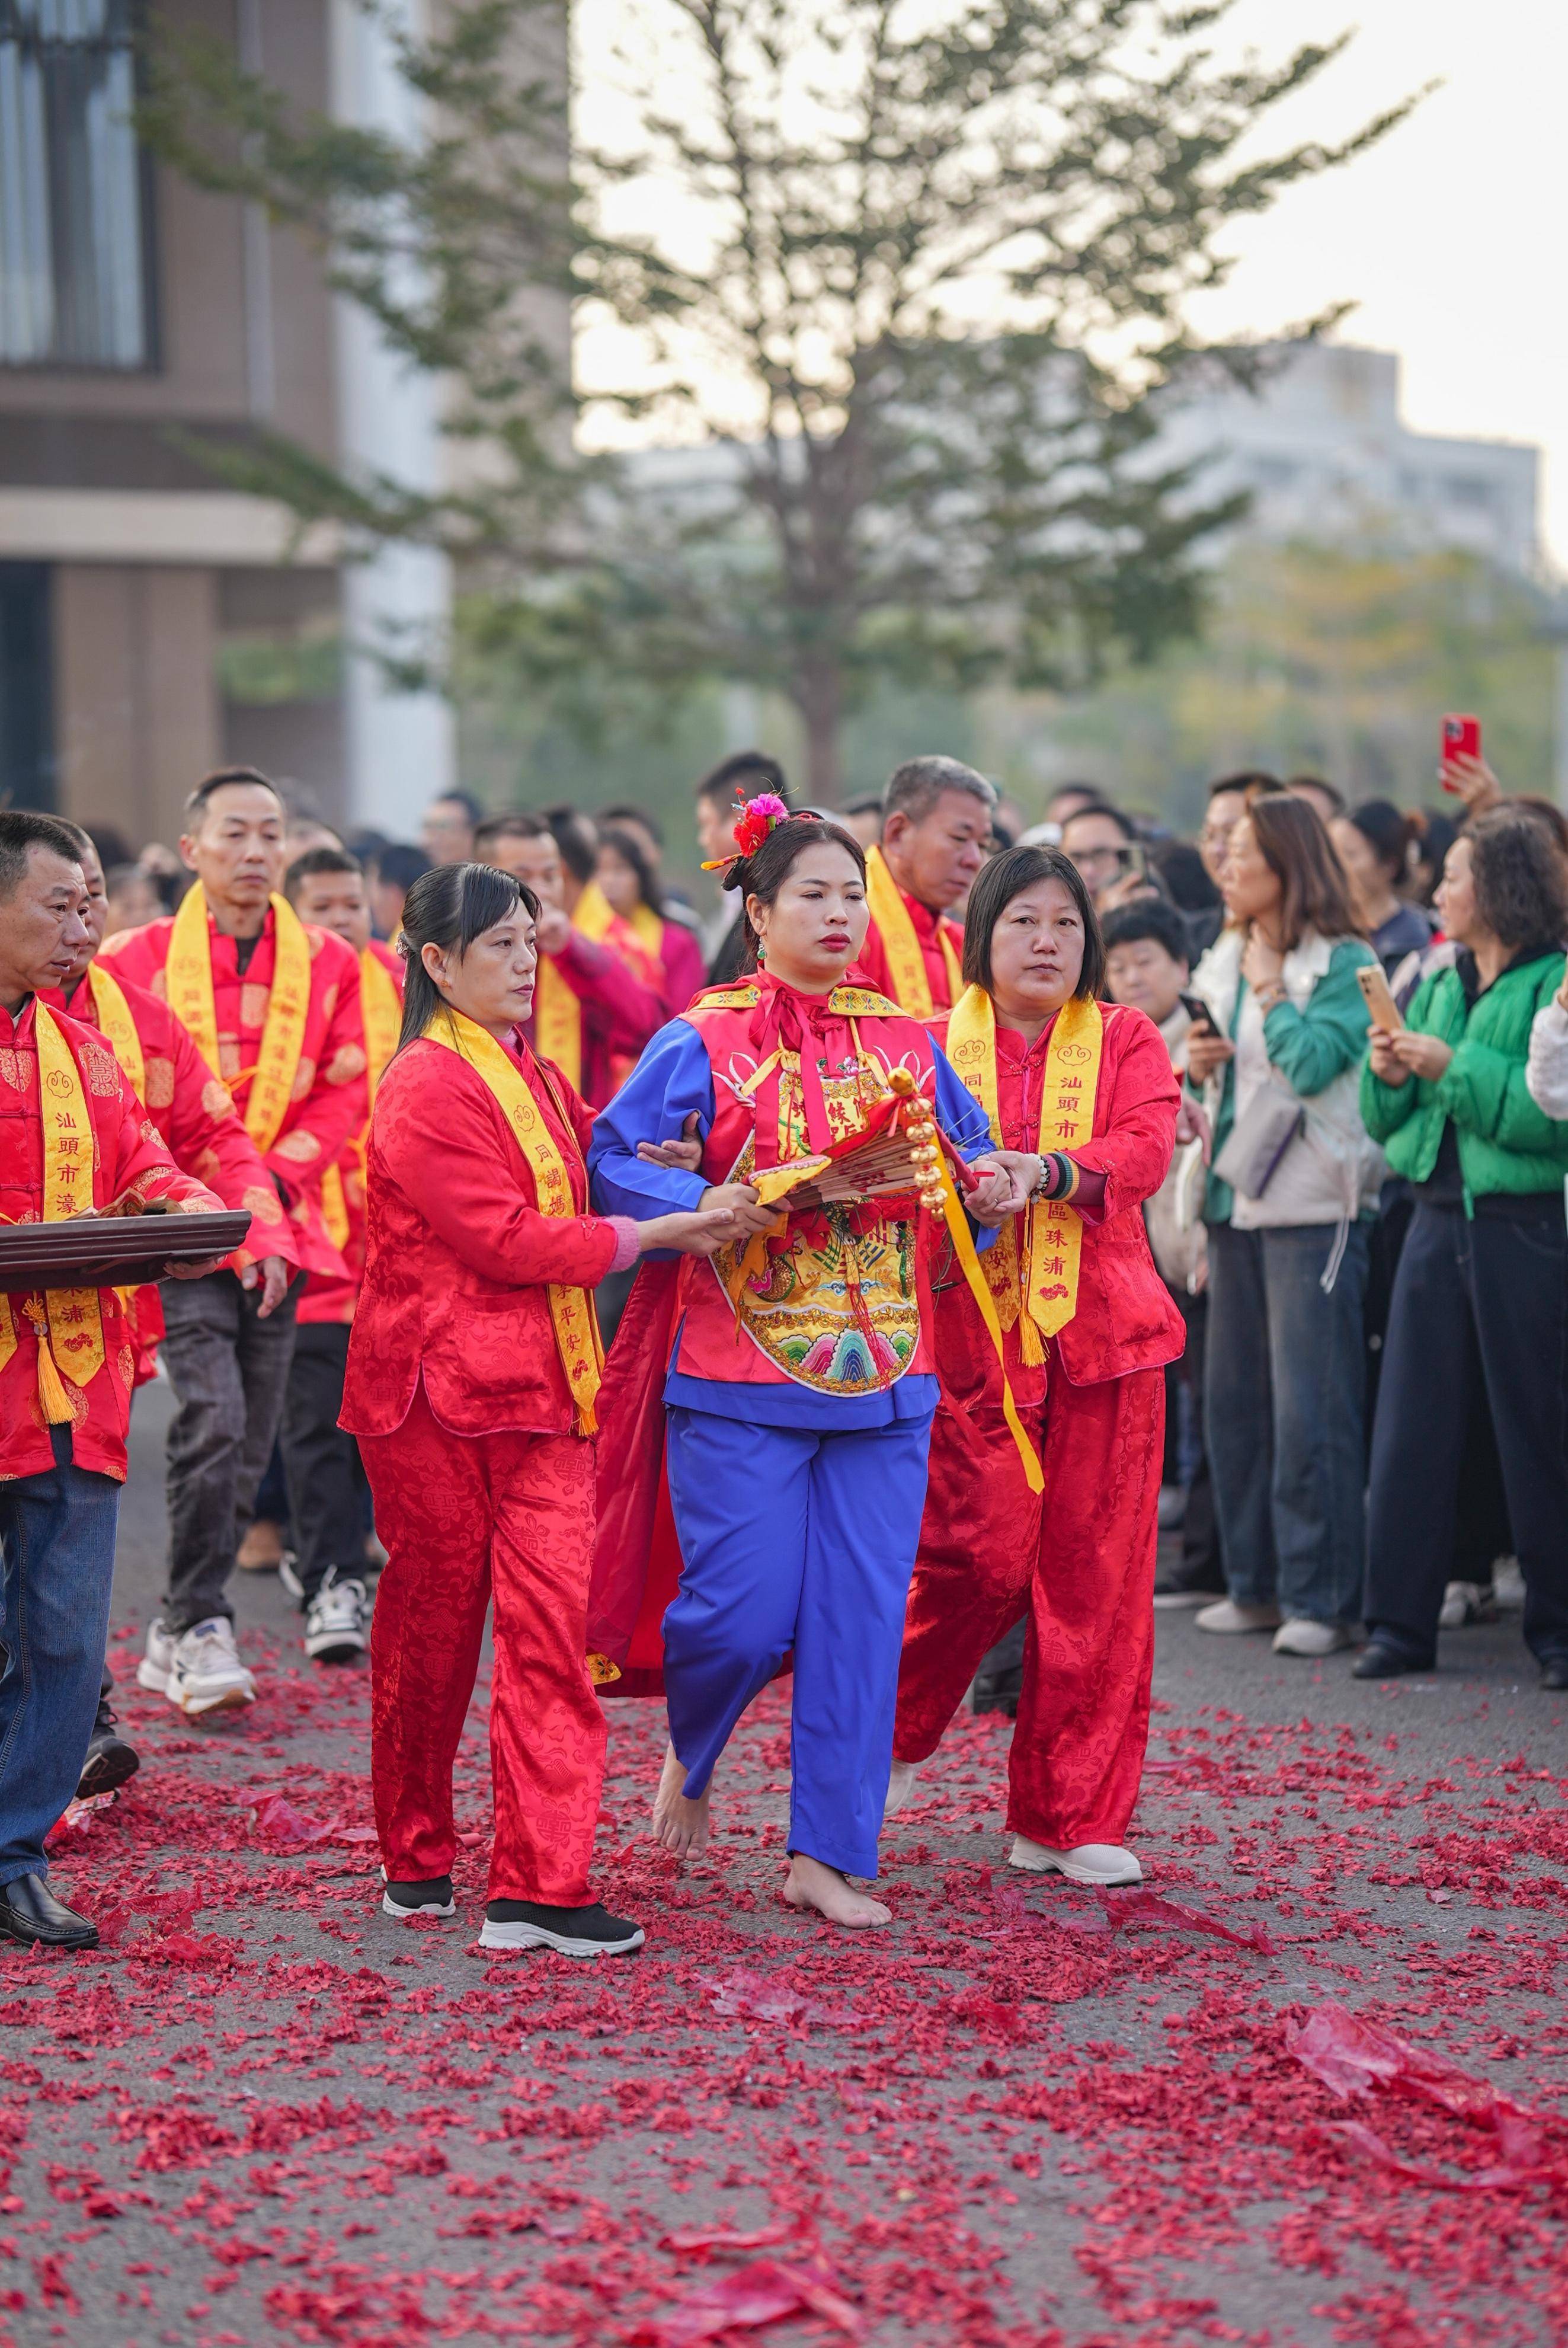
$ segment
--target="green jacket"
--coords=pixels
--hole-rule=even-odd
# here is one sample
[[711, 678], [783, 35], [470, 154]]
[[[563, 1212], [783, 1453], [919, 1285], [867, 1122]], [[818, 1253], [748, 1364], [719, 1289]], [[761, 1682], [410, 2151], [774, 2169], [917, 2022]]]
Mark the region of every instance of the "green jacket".
[[1444, 1127], [1450, 1119], [1455, 1126], [1467, 1213], [1477, 1197], [1560, 1191], [1568, 1169], [1568, 1124], [1546, 1117], [1525, 1089], [1526, 1059], [1532, 1021], [1563, 981], [1565, 956], [1559, 951], [1506, 969], [1468, 1008], [1458, 970], [1438, 970], [1420, 983], [1406, 1014], [1410, 1029], [1444, 1039], [1454, 1050], [1448, 1068], [1436, 1083], [1413, 1077], [1401, 1086], [1389, 1086], [1364, 1066], [1360, 1086], [1362, 1114], [1369, 1133], [1384, 1146], [1392, 1169], [1417, 1183], [1430, 1178], [1437, 1162]]

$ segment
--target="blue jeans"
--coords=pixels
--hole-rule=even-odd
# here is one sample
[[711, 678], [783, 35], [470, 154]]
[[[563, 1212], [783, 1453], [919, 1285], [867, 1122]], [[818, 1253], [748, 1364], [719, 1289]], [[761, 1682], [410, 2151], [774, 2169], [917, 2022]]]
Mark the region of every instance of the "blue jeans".
[[678, 1406], [667, 1409], [667, 1466], [671, 1503], [684, 1564], [678, 1592], [663, 1617], [664, 1668], [671, 1745], [687, 1771], [686, 1790], [700, 1795], [740, 1715], [794, 1648], [790, 1849], [846, 1873], [873, 1878], [891, 1764], [895, 1709], [905, 1615], [926, 1495], [930, 1414], [857, 1432], [752, 1424]]
[[1362, 1320], [1368, 1264], [1368, 1226], [1353, 1225], [1334, 1289], [1326, 1295], [1319, 1282], [1335, 1241], [1337, 1227], [1312, 1225], [1255, 1231], [1209, 1225], [1209, 1296], [1204, 1414], [1222, 1559], [1231, 1598], [1240, 1603], [1276, 1603], [1287, 1617], [1348, 1623], [1358, 1617], [1364, 1559], [1365, 1362]]
[[95, 1721], [107, 1642], [120, 1487], [113, 1478], [72, 1465], [68, 1429], [53, 1429], [56, 1465], [47, 1471], [0, 1484], [0, 1886], [26, 1874], [47, 1875], [42, 1843], [75, 1794]]

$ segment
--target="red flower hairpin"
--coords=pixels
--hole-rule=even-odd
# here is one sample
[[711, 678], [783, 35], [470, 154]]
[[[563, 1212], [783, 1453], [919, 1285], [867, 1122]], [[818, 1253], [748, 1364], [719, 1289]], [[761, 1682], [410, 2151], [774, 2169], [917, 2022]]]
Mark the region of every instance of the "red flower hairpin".
[[738, 804], [734, 811], [737, 819], [732, 834], [736, 844], [734, 854], [702, 863], [702, 870], [723, 870], [740, 860], [752, 856], [763, 846], [780, 822], [788, 819], [791, 812], [782, 798], [774, 793], [760, 793], [745, 803]]

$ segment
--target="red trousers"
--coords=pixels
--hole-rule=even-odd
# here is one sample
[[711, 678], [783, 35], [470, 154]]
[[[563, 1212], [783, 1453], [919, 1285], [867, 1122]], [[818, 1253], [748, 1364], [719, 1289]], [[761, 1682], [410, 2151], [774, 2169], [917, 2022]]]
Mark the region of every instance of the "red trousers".
[[591, 1900], [589, 1879], [606, 1755], [605, 1720], [586, 1668], [586, 1610], [594, 1524], [594, 1448], [575, 1435], [499, 1432], [467, 1437], [452, 1435], [434, 1418], [421, 1381], [405, 1421], [391, 1435], [359, 1437], [374, 1502], [377, 1530], [390, 1555], [377, 1590], [372, 1636], [372, 1778], [375, 1816], [387, 1877], [393, 1881], [425, 1881], [450, 1872], [455, 1853], [452, 1769], [478, 1667], [487, 1607], [494, 1599], [494, 1666], [489, 1719], [495, 1828], [487, 1897], [575, 1907]]
[[1049, 1398], [1020, 1415], [1041, 1450], [1045, 1494], [1030, 1495], [999, 1407], [968, 1400], [960, 1413], [943, 1399], [933, 1426], [927, 1497], [902, 1652], [894, 1749], [897, 1760], [918, 1763], [935, 1751], [986, 1652], [1027, 1612], [1028, 1628], [1021, 1696], [1009, 1759], [1009, 1828], [1055, 1849], [1122, 1839], [1134, 1807], [1146, 1746], [1153, 1639], [1153, 1607], [1164, 1404], [1163, 1371], [1151, 1368], [1094, 1385], [1073, 1386], [1054, 1368]]

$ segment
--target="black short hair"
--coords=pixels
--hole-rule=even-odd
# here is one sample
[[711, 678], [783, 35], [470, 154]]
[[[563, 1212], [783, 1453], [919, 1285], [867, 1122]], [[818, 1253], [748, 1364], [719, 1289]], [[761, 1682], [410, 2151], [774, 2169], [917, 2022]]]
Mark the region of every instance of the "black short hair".
[[1323, 794], [1328, 801], [1331, 815], [1344, 815], [1347, 810], [1347, 800], [1337, 786], [1320, 776], [1303, 773], [1290, 777], [1286, 783], [1286, 788], [1293, 793], [1308, 788]]
[[596, 810], [597, 820], [601, 825], [636, 824], [647, 832], [661, 850], [665, 844], [664, 831], [657, 819], [645, 808], [630, 803], [618, 803]]
[[210, 772], [189, 795], [184, 807], [184, 821], [188, 829], [200, 822], [214, 793], [228, 786], [259, 787], [267, 790], [277, 799], [280, 810], [286, 819], [289, 810], [284, 796], [278, 785], [258, 768], [248, 766], [227, 766]]
[[1371, 799], [1348, 809], [1347, 819], [1359, 831], [1391, 880], [1401, 880], [1407, 875], [1412, 831], [1411, 819], [1393, 803], [1384, 799]]
[[861, 793], [846, 802], [842, 811], [846, 816], [881, 815], [884, 804], [884, 796], [881, 792]]
[[694, 797], [716, 800], [727, 808], [737, 799], [744, 801], [765, 792], [778, 796], [788, 808], [794, 804], [790, 788], [780, 762], [758, 749], [746, 749], [731, 754], [711, 769], [695, 786]]
[[927, 817], [942, 797], [952, 792], [972, 797], [993, 815], [999, 796], [994, 786], [975, 768], [954, 757], [942, 755], [927, 755], [905, 761], [894, 770], [884, 790], [882, 805], [885, 819], [900, 812], [917, 824]]
[[1105, 974], [1105, 945], [1091, 896], [1076, 867], [1061, 849], [1020, 845], [992, 859], [979, 872], [968, 897], [961, 973], [967, 983], [979, 985], [989, 993], [992, 986], [991, 943], [993, 931], [1008, 905], [1026, 890], [1044, 880], [1056, 880], [1068, 889], [1081, 915], [1084, 932], [1083, 963], [1074, 997], [1087, 1001], [1103, 995]]
[[456, 804], [462, 808], [471, 826], [478, 823], [485, 811], [483, 806], [471, 793], [460, 788], [455, 788], [436, 792], [428, 805]]
[[1061, 831], [1063, 837], [1070, 826], [1092, 818], [1108, 818], [1115, 823], [1124, 840], [1130, 844], [1136, 843], [1140, 837], [1137, 826], [1132, 819], [1108, 799], [1101, 798], [1089, 804], [1077, 808], [1061, 820]]
[[580, 888], [592, 880], [597, 857], [597, 834], [590, 819], [569, 803], [561, 803], [541, 809], [542, 816], [558, 846], [565, 867]]
[[24, 809], [0, 808], [0, 901], [9, 901], [23, 880], [33, 850], [38, 848], [73, 863], [79, 862], [80, 850], [72, 827], [49, 815]]
[[1255, 790], [1276, 792], [1286, 788], [1277, 777], [1265, 770], [1240, 770], [1214, 779], [1208, 785], [1205, 797], [1208, 801], [1223, 794], [1235, 794], [1246, 797]]
[[1150, 860], [1175, 905], [1184, 912], [1194, 913], [1207, 911], [1222, 903], [1220, 893], [1211, 880], [1196, 846], [1187, 841], [1174, 840], [1164, 843], [1153, 852]]
[[364, 878], [364, 868], [359, 860], [343, 850], [319, 847], [305, 851], [290, 864], [284, 875], [282, 894], [292, 904], [301, 883], [307, 878], [330, 874], [354, 874]]
[[373, 860], [375, 879], [381, 882], [407, 891], [427, 871], [433, 869], [431, 860], [421, 848], [406, 842], [391, 842], [376, 850]]
[[507, 917], [520, 901], [536, 920], [539, 904], [533, 892], [513, 876], [480, 861], [433, 866], [412, 885], [405, 903], [400, 948], [407, 966], [399, 1050], [421, 1036], [444, 1000], [422, 962], [421, 948], [429, 942], [463, 957], [477, 939]]
[[535, 839], [553, 836], [550, 825], [540, 816], [529, 810], [512, 810], [489, 817], [477, 827], [475, 834], [476, 850], [491, 848], [500, 839], [507, 837]]
[[1173, 961], [1190, 966], [1192, 958], [1189, 928], [1175, 906], [1153, 896], [1137, 899], [1107, 914], [1103, 923], [1103, 940], [1107, 957], [1115, 947], [1143, 941], [1153, 942], [1163, 947]]

